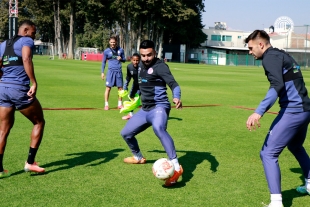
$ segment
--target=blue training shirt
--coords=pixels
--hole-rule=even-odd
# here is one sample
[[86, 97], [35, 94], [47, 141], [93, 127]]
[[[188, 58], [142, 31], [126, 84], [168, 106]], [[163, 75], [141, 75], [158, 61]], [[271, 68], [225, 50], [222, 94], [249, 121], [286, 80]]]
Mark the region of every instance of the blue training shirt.
[[[110, 70], [117, 71], [121, 71], [122, 69], [122, 67], [121, 62], [125, 62], [126, 60], [123, 49], [119, 47], [114, 48], [116, 49], [109, 48], [105, 49], [103, 53], [103, 57], [102, 62], [101, 72], [104, 73], [106, 62], [107, 60], [108, 62], [108, 69]], [[120, 56], [122, 59], [120, 61], [115, 57]]]
[[[30, 80], [23, 66], [9, 66], [11, 67], [7, 67], [1, 68], [3, 74], [1, 78], [0, 85], [4, 86], [3, 85], [12, 87], [17, 88], [15, 87], [26, 86], [28, 87], [30, 83]], [[34, 42], [32, 38], [28, 37], [21, 37], [20, 39], [15, 42], [13, 46], [15, 54], [18, 56], [22, 57], [22, 48], [25, 46], [29, 47], [32, 49], [34, 46]], [[2, 58], [6, 48], [6, 41], [5, 41], [0, 44], [0, 57]]]

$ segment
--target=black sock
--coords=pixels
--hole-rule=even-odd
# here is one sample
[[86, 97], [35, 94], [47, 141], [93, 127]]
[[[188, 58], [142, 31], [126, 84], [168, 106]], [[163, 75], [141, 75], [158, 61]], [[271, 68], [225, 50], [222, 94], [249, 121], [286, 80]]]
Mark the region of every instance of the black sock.
[[35, 159], [35, 158], [38, 148], [31, 148], [30, 146], [27, 162], [29, 164], [33, 164]]
[[4, 171], [3, 166], [3, 154], [0, 154], [0, 172], [3, 172]]

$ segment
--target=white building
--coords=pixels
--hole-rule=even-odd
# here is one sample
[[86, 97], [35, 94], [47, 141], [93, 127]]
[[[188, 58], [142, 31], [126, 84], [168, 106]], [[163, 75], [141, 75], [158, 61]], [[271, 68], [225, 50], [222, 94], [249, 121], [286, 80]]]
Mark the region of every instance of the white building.
[[[248, 55], [248, 49], [244, 41], [252, 31], [249, 32], [233, 30], [227, 30], [226, 23], [224, 22], [215, 22], [215, 26], [208, 29], [201, 30], [208, 36], [206, 40], [199, 49], [192, 50], [188, 60], [198, 60], [202, 63], [221, 65], [260, 65], [260, 61], [254, 60], [252, 56]], [[292, 30], [286, 34], [274, 32], [274, 29], [271, 27], [264, 30], [269, 34], [271, 45], [276, 48], [282, 49], [291, 54], [300, 65], [308, 66], [310, 58], [310, 35], [303, 31], [296, 31]]]

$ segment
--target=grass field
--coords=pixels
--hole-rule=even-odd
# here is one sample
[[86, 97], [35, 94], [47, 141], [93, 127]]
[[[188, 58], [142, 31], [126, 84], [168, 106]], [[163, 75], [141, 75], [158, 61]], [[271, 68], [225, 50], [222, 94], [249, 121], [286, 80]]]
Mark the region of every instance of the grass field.
[[[186, 207], [197, 206], [220, 207], [262, 207], [262, 202], [269, 203], [269, 194], [259, 154], [265, 136], [272, 121], [276, 115], [267, 112], [261, 121], [262, 127], [256, 131], [249, 132], [244, 125], [252, 111], [236, 107], [255, 108], [264, 97], [269, 85], [261, 67], [236, 67], [190, 64], [168, 63], [172, 72], [181, 87], [184, 108], [180, 110], [172, 109], [169, 120], [168, 131], [174, 139], [179, 160], [185, 170], [182, 179], [175, 187], [165, 188], [163, 183], [154, 177], [151, 170], [153, 162], [166, 155], [159, 141], [150, 128], [137, 136], [142, 151], [148, 162], [144, 165], [131, 165], [123, 163], [123, 158], [132, 155], [120, 135], [121, 128], [126, 124], [118, 110], [103, 111], [103, 95], [105, 87], [100, 77], [101, 62], [92, 62], [68, 60], [50, 60], [46, 57], [35, 56], [34, 60], [37, 79], [39, 87], [37, 96], [45, 110], [46, 127], [44, 137], [36, 158], [48, 173], [38, 175], [22, 172], [29, 148], [29, 136], [32, 126], [20, 113], [16, 111], [16, 121], [9, 137], [4, 160], [4, 167], [13, 173], [11, 177], [0, 180], [1, 206], [113, 206], [117, 207], [128, 206], [171, 206]], [[302, 183], [303, 178], [298, 164], [286, 148], [279, 159], [282, 172], [282, 189], [284, 206], [309, 206], [310, 196], [301, 196], [295, 192], [295, 188]], [[117, 106], [117, 90], [113, 87], [109, 103], [112, 108]], [[303, 71], [306, 83], [310, 86], [310, 71]], [[277, 112], [279, 108], [276, 103], [270, 112]], [[310, 138], [305, 143], [306, 150], [310, 148]], [[128, 62], [123, 65], [124, 72]]]

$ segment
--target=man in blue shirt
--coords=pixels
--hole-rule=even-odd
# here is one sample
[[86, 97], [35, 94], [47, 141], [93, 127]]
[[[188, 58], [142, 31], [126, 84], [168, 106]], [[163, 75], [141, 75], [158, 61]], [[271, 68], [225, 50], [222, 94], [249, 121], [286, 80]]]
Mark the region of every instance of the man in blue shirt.
[[31, 133], [31, 139], [29, 152], [27, 162], [26, 160], [24, 170], [34, 172], [41, 173], [45, 171], [44, 168], [39, 167], [35, 161], [35, 157], [43, 136], [45, 122], [41, 105], [36, 97], [37, 87], [38, 87], [34, 72], [34, 66], [32, 60], [32, 49], [34, 46], [33, 39], [35, 38], [36, 28], [33, 22], [27, 20], [20, 23], [18, 33], [19, 34], [8, 40], [3, 42], [0, 46], [0, 62], [2, 74], [0, 85], [0, 178], [11, 176], [9, 172], [3, 168], [3, 157], [8, 136], [14, 123], [14, 115], [16, 110], [18, 110], [27, 118], [32, 122], [34, 126]]
[[[116, 37], [110, 37], [109, 42], [110, 47], [105, 50], [104, 50], [102, 62], [101, 73], [101, 77], [103, 81], [105, 78], [104, 72], [106, 63], [107, 60], [108, 62], [108, 70], [106, 80], [106, 88], [104, 97], [105, 99], [105, 105], [104, 109], [109, 111], [109, 106], [108, 102], [111, 89], [111, 88], [115, 86], [118, 87], [118, 90], [122, 90], [123, 84], [122, 64], [121, 63], [126, 61], [123, 49], [117, 46], [117, 42]], [[122, 98], [118, 96], [118, 108], [121, 109], [122, 107]]]
[[246, 125], [250, 131], [260, 125], [259, 121], [266, 111], [271, 108], [278, 98], [279, 100], [280, 110], [278, 115], [273, 122], [267, 135], [260, 154], [264, 169], [271, 197], [271, 202], [267, 207], [282, 207], [281, 182], [280, 167], [279, 169], [278, 158], [285, 147], [295, 156], [303, 172], [305, 180], [305, 185], [297, 188], [297, 191], [304, 194], [310, 194], [310, 160], [308, 155], [303, 146], [306, 137], [308, 125], [310, 120], [310, 101], [303, 77], [298, 63], [287, 53], [283, 51], [272, 47], [270, 43], [270, 39], [267, 33], [262, 30], [256, 30], [247, 37], [245, 41], [248, 45], [249, 50], [249, 54], [253, 55], [255, 59], [262, 59], [262, 63], [265, 73], [270, 84], [268, 92], [255, 111], [247, 120]]

